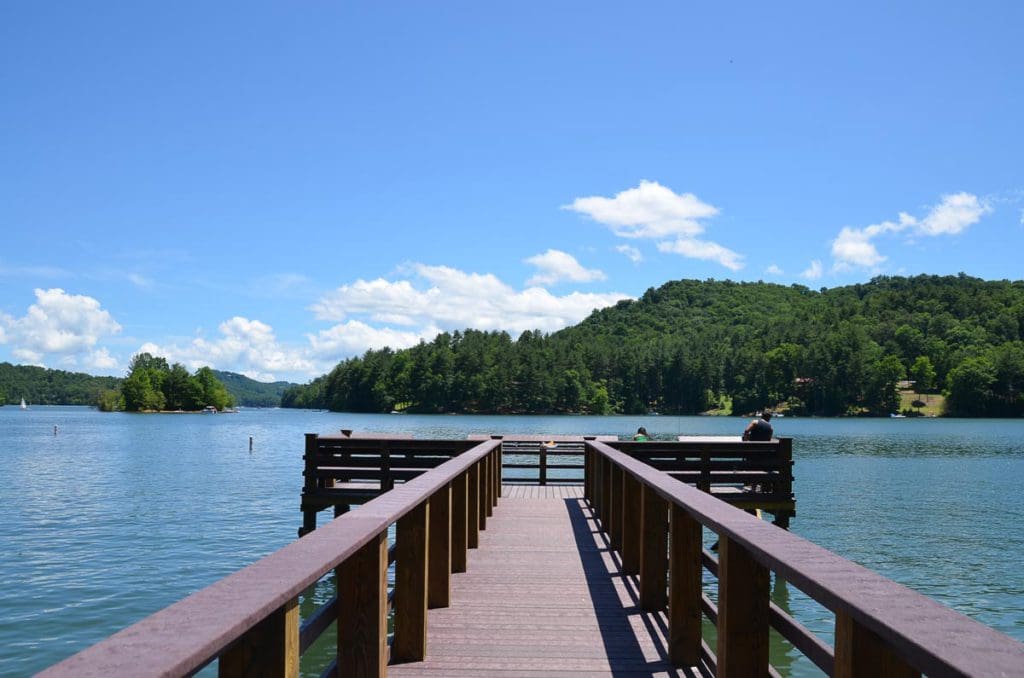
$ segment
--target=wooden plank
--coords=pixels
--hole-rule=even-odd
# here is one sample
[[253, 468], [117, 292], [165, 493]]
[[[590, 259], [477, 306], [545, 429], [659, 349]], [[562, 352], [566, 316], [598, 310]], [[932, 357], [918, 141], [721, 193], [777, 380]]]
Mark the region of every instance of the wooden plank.
[[635, 575], [640, 573], [640, 552], [642, 540], [642, 518], [641, 487], [638, 481], [628, 473], [623, 473], [623, 516], [621, 556], [622, 560], [622, 569], [625, 574]]
[[888, 678], [915, 678], [921, 675], [892, 652], [877, 635], [858, 623], [849, 614], [839, 610], [836, 614], [835, 641], [835, 657], [834, 674], [835, 678], [854, 678], [858, 676], [878, 676]]
[[641, 488], [642, 506], [642, 533], [639, 580], [640, 586], [639, 602], [641, 609], [651, 611], [663, 610], [667, 604], [666, 590], [667, 586], [667, 524], [668, 504], [652, 490], [645, 485]]
[[430, 542], [430, 527], [429, 522], [430, 502], [425, 501], [398, 521], [396, 531], [396, 564], [394, 606], [394, 623], [395, 633], [392, 648], [392, 660], [397, 662], [420, 661], [425, 657], [427, 636], [427, 600], [428, 580], [427, 553]]
[[220, 657], [218, 664], [218, 675], [222, 678], [238, 678], [256, 676], [271, 678], [299, 678], [299, 620], [298, 599], [292, 599], [250, 630]]
[[[486, 533], [481, 533], [481, 548], [470, 553], [468, 572], [452, 580], [452, 606], [429, 611], [430, 625], [427, 657], [424, 662], [389, 666], [389, 676], [546, 676], [570, 674], [587, 675], [691, 675], [689, 667], [682, 672], [673, 667], [667, 657], [664, 616], [636, 609], [634, 581], [623, 577], [596, 531], [596, 522], [580, 496], [569, 498], [562, 496], [568, 490], [558, 486], [507, 487]], [[536, 499], [513, 496], [518, 491], [537, 493]]]
[[754, 559], [742, 545], [724, 535], [719, 538], [719, 565], [718, 578], [719, 586], [717, 642], [717, 675], [725, 677], [767, 676], [769, 664], [769, 606], [770, 594], [768, 570]]
[[702, 547], [702, 526], [680, 507], [672, 505], [670, 515], [669, 598], [668, 605], [669, 640], [669, 655], [676, 666], [691, 666], [699, 663], [701, 647]]
[[451, 501], [450, 484], [432, 495], [429, 501], [429, 523], [428, 588], [427, 599], [429, 608], [447, 607], [450, 603], [451, 593], [450, 586], [451, 576]]
[[467, 472], [468, 486], [468, 492], [467, 535], [468, 548], [475, 549], [479, 547], [480, 514], [479, 487], [479, 474], [478, 465], [474, 464]]
[[452, 489], [451, 572], [456, 573], [465, 572], [467, 567], [468, 532], [468, 476], [464, 473], [454, 479], [452, 483]]
[[384, 678], [387, 674], [387, 578], [388, 552], [387, 533], [383, 532], [351, 556], [337, 568], [338, 593], [339, 599], [337, 627], [338, 673], [340, 677], [354, 677], [377, 676]]

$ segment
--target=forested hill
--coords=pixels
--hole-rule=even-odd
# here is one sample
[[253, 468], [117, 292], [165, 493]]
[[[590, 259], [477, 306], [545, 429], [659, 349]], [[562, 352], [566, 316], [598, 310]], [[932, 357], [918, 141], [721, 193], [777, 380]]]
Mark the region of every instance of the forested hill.
[[238, 373], [212, 370], [217, 379], [224, 384], [228, 391], [234, 398], [237, 404], [248, 407], [278, 407], [285, 390], [296, 385], [290, 382], [278, 381], [269, 383], [257, 381]]
[[698, 413], [729, 403], [737, 414], [769, 406], [804, 414], [887, 414], [899, 410], [898, 381], [911, 378], [920, 392], [946, 392], [948, 413], [967, 416], [1021, 416], [1024, 410], [1024, 282], [988, 281], [962, 276], [878, 277], [865, 284], [816, 291], [797, 285], [681, 280], [650, 290], [639, 299], [596, 311], [579, 325], [548, 335], [530, 331], [513, 340], [507, 333], [469, 330], [439, 335], [435, 340], [403, 351], [380, 350], [341, 363], [329, 374], [285, 393], [282, 405], [353, 411], [493, 412]]
[[25, 365], [14, 365], [4, 362], [0, 364], [0, 404], [18, 404], [22, 398], [33, 405], [94, 405], [102, 392], [116, 387], [121, 380], [114, 377], [101, 377], [85, 374]]

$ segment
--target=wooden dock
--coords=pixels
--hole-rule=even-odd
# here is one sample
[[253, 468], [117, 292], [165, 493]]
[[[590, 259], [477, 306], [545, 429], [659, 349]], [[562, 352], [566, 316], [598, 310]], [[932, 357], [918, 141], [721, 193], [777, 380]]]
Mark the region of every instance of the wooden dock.
[[558, 674], [678, 676], [697, 674], [673, 667], [667, 655], [665, 614], [640, 611], [637, 604], [638, 585], [635, 577], [625, 577], [578, 486], [536, 486], [506, 485], [486, 530], [480, 534], [479, 549], [470, 551], [467, 572], [453, 576], [450, 607], [428, 611], [427, 660], [389, 666], [391, 676], [547, 676]]
[[[1024, 645], [925, 597], [746, 512], [760, 504], [786, 518], [792, 513], [790, 442], [605, 442], [589, 436], [540, 452], [539, 480], [545, 479], [545, 455], [555, 460], [546, 467], [560, 473], [582, 468], [581, 484], [503, 484], [503, 468], [523, 469], [518, 449], [506, 459], [501, 435], [477, 441], [430, 441], [344, 434], [306, 437], [302, 538], [42, 672], [45, 677], [188, 676], [215, 662], [219, 676], [298, 678], [303, 655], [323, 636], [337, 652], [321, 675], [358, 678], [396, 676], [698, 675], [731, 678], [780, 675], [769, 663], [769, 632], [774, 630], [827, 676], [1022, 676]], [[779, 577], [835, 615], [832, 646], [771, 601], [769, 581]], [[335, 580], [338, 595], [300, 616], [300, 601], [325, 577]], [[705, 529], [720, 541], [717, 555], [702, 546]], [[317, 512], [331, 508], [339, 516], [318, 528]], [[355, 493], [349, 483], [370, 484]]]

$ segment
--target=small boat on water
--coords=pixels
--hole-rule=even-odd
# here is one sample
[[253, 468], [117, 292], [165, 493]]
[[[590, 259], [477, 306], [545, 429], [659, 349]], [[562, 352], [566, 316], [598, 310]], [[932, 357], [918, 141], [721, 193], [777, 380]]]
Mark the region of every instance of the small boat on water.
[[891, 413], [890, 416], [892, 418], [906, 418], [906, 415], [897, 413]]
[[24, 398], [22, 398], [20, 404], [20, 409], [22, 410], [26, 410], [29, 408], [28, 407]]
[[205, 414], [214, 414], [218, 413], [218, 411], [216, 407], [212, 405], [208, 405], [201, 411]]

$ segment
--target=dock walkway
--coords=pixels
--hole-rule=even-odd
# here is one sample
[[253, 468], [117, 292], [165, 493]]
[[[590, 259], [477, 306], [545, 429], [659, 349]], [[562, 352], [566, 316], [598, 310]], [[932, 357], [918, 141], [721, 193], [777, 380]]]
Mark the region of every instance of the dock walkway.
[[674, 668], [667, 658], [665, 636], [667, 625], [664, 613], [641, 612], [637, 607], [637, 578], [622, 576], [617, 555], [612, 554], [578, 486], [504, 486], [501, 499], [480, 538], [480, 548], [470, 551], [467, 572], [452, 576], [451, 607], [429, 610], [427, 660], [388, 667], [390, 676], [547, 676], [559, 674], [684, 676], [696, 674]]

